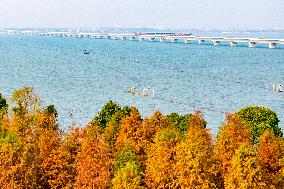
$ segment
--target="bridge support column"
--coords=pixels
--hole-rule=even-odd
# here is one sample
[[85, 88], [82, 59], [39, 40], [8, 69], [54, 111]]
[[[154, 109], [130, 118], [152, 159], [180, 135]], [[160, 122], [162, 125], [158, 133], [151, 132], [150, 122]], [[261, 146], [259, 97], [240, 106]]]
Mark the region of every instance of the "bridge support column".
[[220, 45], [220, 41], [213, 41], [214, 46], [219, 46]]
[[149, 38], [149, 41], [153, 42], [155, 39], [156, 38]]
[[198, 44], [203, 44], [204, 42], [204, 40], [198, 40]]
[[130, 39], [129, 37], [130, 41], [134, 41], [135, 39], [135, 37], [130, 37]]
[[269, 43], [269, 48], [272, 49], [276, 48], [276, 43], [272, 42]]
[[173, 38], [172, 41], [172, 43], [176, 43], [178, 40], [179, 39]]
[[184, 39], [184, 43], [189, 44], [190, 42], [190, 40], [188, 39]]
[[160, 42], [165, 42], [167, 40], [165, 38], [161, 37], [160, 40]]
[[230, 44], [231, 47], [236, 47], [237, 46], [237, 42], [231, 41]]
[[254, 48], [256, 44], [256, 42], [252, 42], [250, 41], [248, 42], [249, 48]]
[[139, 41], [144, 41], [144, 38], [140, 37], [139, 36]]
[[120, 40], [126, 40], [126, 37], [124, 36], [119, 37], [122, 39]]

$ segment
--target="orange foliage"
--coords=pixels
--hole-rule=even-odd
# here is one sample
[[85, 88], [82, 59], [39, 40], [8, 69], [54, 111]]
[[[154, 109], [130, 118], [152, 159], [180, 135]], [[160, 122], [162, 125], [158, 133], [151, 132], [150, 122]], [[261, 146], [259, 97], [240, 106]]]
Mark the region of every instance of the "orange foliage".
[[[23, 115], [16, 115], [10, 119], [6, 119], [4, 125], [8, 133], [11, 133], [15, 140], [12, 145], [2, 145], [1, 152], [6, 153], [5, 150], [7, 146], [10, 152], [11, 153], [7, 154], [10, 158], [5, 157], [6, 162], [2, 161], [0, 165], [1, 168], [5, 169], [2, 173], [6, 175], [0, 178], [7, 178], [11, 179], [4, 184], [1, 180], [2, 186], [10, 186], [9, 182], [13, 182], [16, 188], [33, 188], [37, 187], [50, 188], [62, 188], [67, 185], [70, 179], [68, 165], [66, 164], [67, 158], [61, 155], [63, 151], [59, 150], [60, 144], [60, 139], [58, 131], [58, 126], [56, 122], [55, 117], [50, 114], [39, 112], [33, 116]], [[17, 144], [17, 148], [13, 147]], [[11, 167], [7, 170], [7, 166]]]
[[248, 189], [262, 189], [267, 188], [266, 184], [265, 183], [263, 170], [259, 164], [256, 151], [253, 147], [252, 144], [248, 144], [244, 143], [237, 149], [235, 154], [232, 159], [231, 163], [231, 167], [229, 168], [228, 172], [225, 176], [225, 188], [228, 189], [243, 188]]
[[25, 163], [21, 161], [21, 149], [19, 149], [20, 145], [15, 143], [13, 144], [3, 144], [1, 145], [0, 154], [0, 182], [1, 188], [5, 189], [16, 188], [23, 188], [27, 186], [28, 186], [25, 180], [25, 176], [27, 171]]
[[115, 151], [115, 143], [117, 139], [119, 133], [120, 127], [121, 122], [124, 117], [125, 119], [125, 116], [120, 110], [113, 115], [111, 119], [108, 123], [106, 128], [105, 129], [103, 134], [102, 135], [105, 141], [106, 142], [108, 143], [110, 152], [112, 155]]
[[59, 137], [57, 132], [53, 130], [42, 130], [38, 142], [39, 153], [38, 156], [39, 159], [36, 168], [38, 177], [38, 186], [41, 186], [43, 188], [70, 188], [72, 185], [72, 177], [71, 173], [72, 167], [67, 161], [68, 160], [67, 156], [67, 152], [60, 148], [60, 143]]
[[2, 143], [1, 140], [0, 159], [0, 175], [1, 179], [0, 184], [3, 188], [20, 188], [35, 187], [36, 185], [37, 177], [35, 167], [35, 163], [37, 160], [37, 151], [38, 153], [36, 142], [36, 133], [31, 130], [31, 124], [30, 120], [23, 116], [16, 116], [13, 118], [6, 118], [3, 123], [3, 127], [5, 128], [7, 135], [6, 141]]
[[155, 112], [152, 117], [142, 120], [138, 111], [136, 108], [132, 108], [130, 116], [127, 117], [122, 120], [118, 136], [116, 142], [116, 147], [117, 151], [122, 150], [125, 145], [129, 145], [133, 147], [134, 150], [137, 155], [138, 160], [143, 170], [145, 169], [146, 163], [145, 165], [146, 159], [146, 150], [153, 141], [155, 134], [163, 128], [166, 128], [169, 124], [167, 118], [163, 116], [160, 112]]
[[216, 188], [219, 186], [219, 182], [220, 166], [218, 162], [215, 158], [213, 152], [214, 147], [212, 142], [212, 138], [209, 130], [205, 128], [205, 122], [199, 111], [195, 114], [191, 118], [186, 140], [182, 142], [177, 146], [176, 155], [176, 164], [175, 169], [178, 179], [175, 187], [188, 188]]
[[136, 153], [143, 153], [143, 145], [141, 141], [144, 138], [140, 137], [143, 135], [142, 126], [142, 120], [138, 111], [136, 108], [133, 108], [132, 107], [130, 116], [128, 116], [122, 120], [119, 133], [116, 142], [116, 148], [118, 151], [123, 149], [124, 145], [128, 144], [129, 145], [133, 147]]
[[284, 188], [283, 181], [280, 181], [283, 179], [280, 172], [281, 168], [283, 168], [283, 165], [281, 165], [281, 160], [284, 156], [284, 139], [274, 135], [273, 132], [268, 130], [269, 131], [266, 131], [261, 135], [259, 139], [258, 154], [258, 158], [260, 162], [261, 167], [263, 168], [266, 174], [267, 184], [269, 187], [274, 188]]
[[177, 129], [173, 128], [167, 128], [157, 133], [156, 138], [155, 136], [154, 142], [150, 147], [147, 154], [148, 158], [146, 164], [146, 185], [150, 188], [174, 188], [175, 181], [177, 178], [175, 174], [175, 167], [176, 161], [174, 158], [176, 150], [176, 145], [181, 139], [181, 135]]
[[71, 178], [70, 183], [66, 183], [67, 187], [69, 185], [73, 186], [70, 188], [74, 188], [74, 185], [76, 177], [76, 168], [75, 163], [77, 156], [77, 155], [81, 149], [83, 140], [86, 136], [86, 129], [81, 129], [77, 127], [72, 127], [70, 132], [67, 134], [63, 135], [62, 142], [59, 149], [61, 156], [64, 157], [65, 161], [68, 162], [67, 166], [69, 171], [68, 172]]
[[241, 119], [236, 115], [227, 114], [226, 119], [226, 123], [221, 127], [217, 137], [216, 148], [216, 154], [220, 162], [221, 160], [223, 173], [226, 174], [226, 173], [230, 166], [230, 162], [238, 147], [244, 143], [252, 144], [252, 140], [248, 126], [245, 122], [241, 121]]
[[284, 188], [284, 139], [275, 135], [270, 131], [266, 131], [260, 136], [258, 145], [254, 144], [247, 124], [236, 115], [227, 114], [225, 123], [220, 129], [214, 146], [210, 130], [206, 128], [206, 122], [199, 111], [187, 117], [174, 114], [165, 117], [158, 111], [148, 118], [142, 119], [137, 109], [133, 107], [129, 116], [129, 107], [110, 115], [106, 109], [97, 119], [107, 128], [93, 125], [81, 129], [74, 127], [67, 133], [60, 132], [56, 117], [57, 113], [53, 105], [43, 110], [40, 105], [40, 100], [30, 86], [16, 91], [12, 96], [10, 106], [5, 106], [5, 112], [1, 114], [0, 133], [0, 188], [8, 189], [13, 188], [86, 188], [152, 188], [268, 188]]
[[145, 138], [145, 140], [146, 144], [144, 144], [145, 148], [151, 143], [153, 143], [153, 140], [156, 133], [168, 127], [170, 124], [169, 120], [160, 112], [159, 111], [155, 111], [152, 116], [144, 119], [142, 124], [143, 126], [143, 135]]
[[108, 146], [96, 136], [87, 136], [83, 141], [81, 151], [77, 154], [76, 165], [75, 164], [77, 173], [75, 184], [75, 188], [92, 188], [92, 189], [96, 188], [100, 189], [107, 188], [110, 183], [110, 169], [109, 171], [110, 161], [108, 149]]

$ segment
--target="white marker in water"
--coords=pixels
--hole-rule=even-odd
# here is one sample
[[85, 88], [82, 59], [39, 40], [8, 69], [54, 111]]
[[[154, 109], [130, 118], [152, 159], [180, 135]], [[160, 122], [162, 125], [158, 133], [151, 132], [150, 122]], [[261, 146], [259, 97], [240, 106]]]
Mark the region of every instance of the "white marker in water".
[[153, 99], [155, 97], [154, 94], [155, 96], [155, 91], [153, 89], [152, 91], [152, 95]]

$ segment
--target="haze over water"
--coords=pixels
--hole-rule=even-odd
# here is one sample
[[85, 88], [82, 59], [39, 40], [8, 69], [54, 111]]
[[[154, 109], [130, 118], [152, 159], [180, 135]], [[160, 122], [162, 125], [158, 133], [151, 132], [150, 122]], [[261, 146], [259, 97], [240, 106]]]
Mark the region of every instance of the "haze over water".
[[[59, 121], [63, 129], [70, 126], [71, 120], [68, 116], [68, 112], [72, 112], [75, 121], [83, 125], [87, 123], [101, 108], [109, 99], [113, 100], [122, 105], [133, 105], [139, 108], [143, 116], [150, 116], [153, 111], [159, 110], [166, 114], [173, 112], [184, 113], [190, 113], [198, 109], [202, 110], [208, 123], [208, 127], [216, 133], [217, 128], [224, 119], [225, 112], [231, 112], [248, 105], [256, 105], [265, 106], [275, 111], [280, 119], [280, 126], [284, 129], [284, 93], [279, 93], [272, 91], [272, 83], [284, 83], [284, 52], [283, 45], [276, 49], [269, 49], [260, 45], [253, 49], [247, 48], [247, 44], [241, 45], [241, 47], [231, 48], [227, 45], [223, 46], [171, 43], [128, 41], [100, 39], [47, 37], [33, 36], [8, 36], [0, 35], [0, 92], [9, 97], [14, 90], [24, 86], [33, 86], [43, 100], [44, 105], [54, 104], [59, 112]], [[129, 94], [126, 89], [134, 85], [141, 93], [143, 88], [148, 86], [155, 91], [155, 97], [140, 97]], [[276, 34], [258, 33], [256, 37], [284, 38], [282, 33]], [[82, 54], [84, 49], [90, 51], [89, 55]], [[238, 34], [242, 36], [248, 34]]]

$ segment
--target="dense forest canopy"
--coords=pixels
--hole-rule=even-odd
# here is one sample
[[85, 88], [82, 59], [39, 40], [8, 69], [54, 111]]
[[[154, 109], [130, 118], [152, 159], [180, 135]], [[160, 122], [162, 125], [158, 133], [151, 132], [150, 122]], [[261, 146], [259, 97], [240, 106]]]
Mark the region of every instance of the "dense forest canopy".
[[107, 102], [98, 114], [83, 128], [73, 125], [69, 131], [61, 131], [57, 119], [58, 113], [55, 106], [51, 105], [43, 107], [39, 98], [32, 87], [25, 87], [15, 91], [9, 100], [0, 94], [0, 188], [100, 188], [201, 188], [251, 188], [284, 188], [284, 142], [282, 130], [278, 125], [279, 121], [275, 112], [265, 107], [251, 106], [243, 108], [234, 113], [228, 113], [218, 132], [217, 137], [213, 137], [211, 130], [207, 128], [202, 112], [198, 111], [184, 115], [176, 113], [165, 115], [158, 111], [154, 112], [150, 117], [142, 118], [137, 108], [129, 106], [122, 107], [118, 104], [112, 101]]

